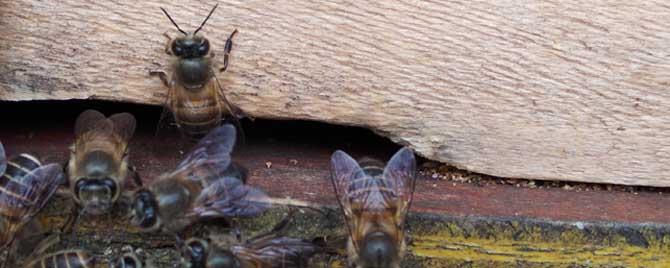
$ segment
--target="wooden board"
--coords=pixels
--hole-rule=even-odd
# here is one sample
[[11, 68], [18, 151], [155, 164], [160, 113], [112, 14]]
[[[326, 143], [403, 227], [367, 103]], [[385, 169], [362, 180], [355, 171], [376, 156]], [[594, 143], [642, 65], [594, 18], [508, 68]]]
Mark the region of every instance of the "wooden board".
[[[314, 2], [302, 1], [224, 1], [203, 31], [221, 55], [226, 36], [236, 27], [239, 31], [229, 72], [222, 75], [229, 99], [255, 118], [303, 119], [369, 127], [399, 143], [411, 145], [421, 155], [474, 171], [498, 176], [662, 186], [670, 186], [670, 60], [670, 6], [664, 1], [492, 1], [476, 2], [443, 1]], [[170, 59], [162, 52], [165, 41], [162, 33], [178, 34], [159, 8], [164, 5], [185, 30], [197, 27], [214, 3], [186, 4], [176, 1], [107, 2], [78, 0], [42, 1], [17, 0], [0, 2], [0, 100], [16, 100], [88, 98], [158, 104], [164, 100], [166, 91], [158, 80], [147, 75], [150, 70], [165, 68]]]

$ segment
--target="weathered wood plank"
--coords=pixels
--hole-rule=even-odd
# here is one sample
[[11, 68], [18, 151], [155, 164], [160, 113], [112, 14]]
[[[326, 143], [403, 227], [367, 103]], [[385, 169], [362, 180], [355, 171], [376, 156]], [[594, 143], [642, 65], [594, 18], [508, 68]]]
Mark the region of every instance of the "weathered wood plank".
[[[670, 113], [666, 112], [670, 104], [670, 69], [668, 48], [670, 44], [670, 6], [664, 1], [505, 1], [406, 1], [368, 2], [346, 1], [225, 1], [204, 30], [219, 52], [232, 29], [239, 28], [229, 73], [222, 75], [230, 99], [252, 116], [283, 119], [296, 118], [366, 126], [400, 143], [410, 144], [422, 155], [471, 170], [499, 176], [647, 185], [670, 186]], [[0, 34], [0, 100], [13, 100], [89, 98], [160, 104], [167, 90], [146, 72], [164, 67], [170, 60], [161, 52], [165, 41], [162, 32], [177, 33], [158, 8], [164, 5], [185, 29], [196, 28], [213, 4], [187, 4], [177, 1], [108, 2], [75, 0], [52, 2], [21, 0], [0, 2]]]

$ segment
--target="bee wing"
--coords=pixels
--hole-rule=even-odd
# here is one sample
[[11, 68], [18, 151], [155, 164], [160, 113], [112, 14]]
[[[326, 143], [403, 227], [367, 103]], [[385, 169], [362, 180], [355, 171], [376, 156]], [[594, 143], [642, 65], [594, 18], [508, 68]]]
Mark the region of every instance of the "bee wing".
[[78, 117], [75, 124], [75, 136], [79, 136], [97, 127], [99, 123], [105, 121], [106, 117], [103, 114], [96, 110], [87, 110], [81, 113]]
[[344, 214], [350, 236], [354, 237], [355, 223], [359, 221], [356, 214], [353, 211], [352, 206], [362, 207], [365, 203], [365, 197], [360, 195], [367, 196], [367, 192], [356, 193], [357, 188], [361, 183], [354, 183], [365, 177], [365, 174], [357, 162], [345, 152], [338, 150], [331, 157], [331, 180], [333, 184], [337, 198]]
[[409, 147], [404, 147], [395, 154], [387, 164], [384, 170], [383, 176], [388, 187], [395, 193], [397, 205], [396, 217], [397, 223], [403, 223], [412, 201], [416, 178], [416, 162], [413, 151]]
[[7, 166], [7, 159], [5, 151], [3, 146], [1, 142], [0, 145], [0, 175], [4, 174], [5, 171]]
[[228, 123], [214, 129], [199, 141], [177, 166], [174, 173], [189, 172], [187, 178], [194, 180], [199, 180], [203, 178], [202, 173], [204, 171], [208, 172], [207, 176], [222, 174], [231, 163], [231, 154], [235, 144], [236, 136], [236, 128]]
[[205, 217], [239, 217], [254, 216], [260, 214], [270, 207], [270, 201], [268, 196], [261, 190], [251, 186], [244, 184], [238, 179], [231, 177], [223, 177], [205, 188], [196, 199], [193, 207], [190, 216]]
[[237, 256], [242, 259], [257, 263], [272, 264], [272, 267], [306, 267], [308, 259], [318, 251], [319, 247], [310, 242], [301, 239], [286, 237], [279, 237], [271, 239], [266, 239], [254, 241], [241, 245], [231, 247], [231, 251]]
[[128, 113], [120, 113], [112, 115], [107, 119], [112, 122], [114, 127], [114, 132], [118, 135], [127, 143], [131, 139], [134, 134], [136, 127], [136, 119], [132, 114]]
[[27, 221], [40, 211], [41, 209], [55, 192], [64, 179], [61, 166], [57, 164], [50, 164], [37, 168], [16, 181], [11, 181], [7, 182], [4, 188], [0, 189], [0, 204], [4, 204], [1, 210], [5, 210], [9, 213], [19, 213], [15, 216], [23, 221]]
[[244, 139], [245, 135], [243, 129], [239, 120], [245, 117], [247, 117], [241, 109], [234, 105], [230, 103], [227, 99], [222, 86], [217, 77], [215, 73], [212, 70], [212, 74], [214, 78], [214, 83], [210, 82], [210, 86], [215, 87], [214, 89], [226, 108], [230, 115], [232, 119], [233, 124], [240, 130], [240, 140], [244, 145]]

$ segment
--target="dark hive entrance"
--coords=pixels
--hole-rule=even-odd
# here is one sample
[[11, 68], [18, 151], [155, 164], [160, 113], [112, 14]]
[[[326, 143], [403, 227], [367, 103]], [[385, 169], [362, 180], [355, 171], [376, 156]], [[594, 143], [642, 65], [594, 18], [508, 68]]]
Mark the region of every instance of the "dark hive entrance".
[[[246, 119], [241, 121], [245, 134], [244, 144], [238, 145], [232, 157], [250, 170], [250, 183], [261, 186], [273, 195], [316, 201], [336, 205], [329, 177], [330, 155], [337, 149], [343, 150], [357, 158], [367, 156], [385, 161], [398, 150], [399, 146], [367, 129], [341, 126], [309, 121], [285, 121], [257, 119], [253, 121]], [[3, 116], [0, 128], [0, 138], [9, 154], [22, 153], [26, 152], [35, 154], [46, 162], [65, 163], [69, 157], [69, 147], [74, 140], [73, 130], [74, 122], [79, 113], [87, 109], [96, 109], [107, 115], [122, 112], [130, 112], [137, 118], [138, 126], [130, 145], [130, 160], [137, 168], [146, 183], [160, 174], [171, 170], [189, 149], [193, 143], [181, 137], [175, 127], [163, 128], [156, 137], [155, 129], [163, 107], [112, 102], [92, 101], [33, 101], [31, 102], [0, 102], [0, 112]]]
[[[71, 134], [73, 130], [74, 121], [81, 112], [87, 109], [96, 109], [107, 115], [122, 112], [131, 112], [137, 119], [138, 125], [136, 139], [150, 138], [145, 141], [135, 142], [131, 148], [134, 152], [149, 149], [142, 147], [143, 143], [163, 143], [162, 148], [168, 149], [181, 139], [174, 128], [169, 126], [161, 130], [158, 136], [159, 140], [152, 140], [162, 108], [156, 106], [100, 101], [46, 101], [12, 102], [0, 101], [0, 112], [2, 120], [0, 127], [0, 140], [4, 140], [38, 135], [47, 138], [49, 142], [54, 142], [50, 146], [60, 147], [61, 144], [70, 144], [73, 138]], [[268, 150], [273, 149], [271, 153], [279, 153], [273, 146], [284, 146], [291, 151], [307, 156], [301, 149], [322, 150], [331, 152], [339, 148], [358, 156], [367, 156], [378, 157], [383, 159], [391, 156], [400, 146], [364, 128], [341, 126], [318, 122], [294, 120], [275, 120], [257, 119], [253, 121], [244, 118], [241, 122], [245, 133], [245, 146], [239, 148], [240, 153], [248, 147], [260, 150], [262, 146], [269, 146]], [[16, 145], [6, 142], [12, 153], [14, 148], [31, 148], [30, 144]]]
[[[357, 157], [370, 156], [386, 161], [400, 146], [363, 128], [339, 126], [309, 121], [284, 121], [257, 119], [253, 121], [246, 119], [241, 121], [245, 134], [245, 143], [236, 149], [234, 159], [249, 168], [249, 183], [260, 187], [274, 197], [286, 197], [335, 207], [336, 203], [329, 177], [329, 158], [334, 150], [342, 149]], [[162, 107], [143, 105], [96, 101], [33, 101], [29, 102], [0, 102], [0, 113], [2, 117], [0, 128], [0, 139], [10, 155], [25, 152], [35, 154], [45, 162], [66, 163], [73, 138], [74, 121], [81, 112], [87, 109], [96, 109], [107, 115], [120, 112], [131, 112], [137, 119], [138, 127], [130, 146], [130, 161], [137, 166], [145, 183], [172, 169], [192, 144], [182, 138], [174, 128], [162, 131], [155, 137], [156, 125], [162, 111]], [[109, 259], [118, 254], [123, 246], [129, 245], [145, 249], [157, 264], [169, 264], [175, 260], [174, 241], [172, 237], [158, 234], [141, 234], [127, 226], [123, 213], [118, 212], [112, 216], [108, 215], [96, 218], [82, 218], [78, 233], [72, 237], [64, 237], [63, 245], [55, 248], [72, 247], [86, 248]], [[300, 214], [290, 235], [304, 237], [322, 235], [326, 232], [342, 231], [339, 214], [333, 214], [326, 217], [307, 213]], [[67, 199], [60, 197], [45, 210], [40, 220], [48, 229], [60, 226], [69, 213]], [[255, 232], [269, 228], [281, 218], [281, 211], [273, 211], [264, 216], [245, 223], [247, 232]]]

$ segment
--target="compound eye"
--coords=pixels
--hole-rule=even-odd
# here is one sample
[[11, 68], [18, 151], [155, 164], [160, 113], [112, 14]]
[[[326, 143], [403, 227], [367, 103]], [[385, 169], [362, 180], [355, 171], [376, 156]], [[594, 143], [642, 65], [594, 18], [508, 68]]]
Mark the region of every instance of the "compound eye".
[[182, 44], [178, 44], [178, 41], [173, 41], [171, 47], [172, 53], [176, 56], [182, 56], [184, 52], [184, 50], [181, 45]]
[[134, 204], [134, 213], [139, 219], [138, 225], [142, 228], [149, 228], [155, 225], [158, 217], [156, 209], [157, 205], [153, 199], [153, 195], [147, 191], [140, 191], [136, 197]]
[[142, 267], [140, 263], [139, 265], [136, 260], [133, 258], [129, 256], [124, 256], [119, 262], [115, 268], [137, 268]]
[[80, 194], [81, 190], [88, 186], [87, 180], [88, 182], [87, 178], [81, 178], [79, 179], [78, 179], [75, 185], [74, 192], [75, 190], [75, 195], [79, 200], [80, 198]]
[[105, 178], [102, 182], [105, 187], [109, 189], [110, 195], [112, 197], [116, 196], [117, 190], [118, 190], [116, 181], [113, 180], [109, 178]]
[[208, 40], [207, 39], [203, 39], [205, 40], [199, 45], [198, 50], [199, 55], [203, 56], [207, 54], [210, 48], [210, 45]]
[[187, 246], [187, 252], [188, 256], [191, 260], [192, 263], [204, 263], [205, 261], [206, 249], [204, 244], [198, 241], [191, 241]]

